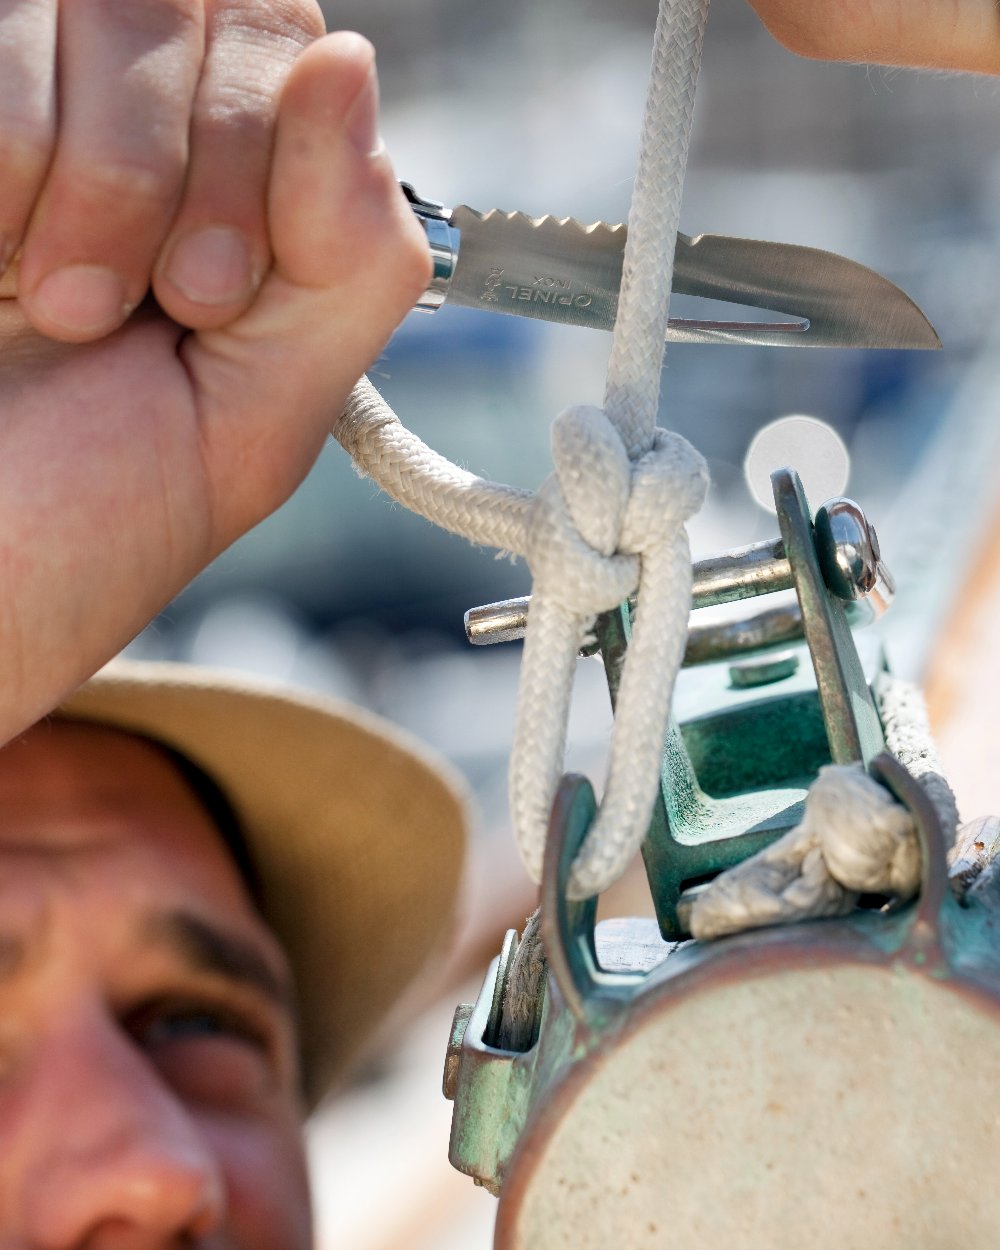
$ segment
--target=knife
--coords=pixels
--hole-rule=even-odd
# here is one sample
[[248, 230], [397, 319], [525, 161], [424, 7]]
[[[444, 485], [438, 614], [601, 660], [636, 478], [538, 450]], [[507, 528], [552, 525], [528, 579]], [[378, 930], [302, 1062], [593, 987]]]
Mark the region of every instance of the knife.
[[[835, 254], [810, 247], [703, 234], [693, 237], [677, 234], [672, 290], [779, 313], [781, 320], [746, 321], [670, 318], [667, 341], [782, 346], [902, 349], [939, 349], [942, 343], [924, 313], [902, 290], [873, 270]], [[433, 260], [433, 279], [416, 308], [432, 312], [445, 303], [611, 331], [616, 317], [627, 229], [626, 225], [583, 224], [571, 218], [531, 217], [519, 212], [479, 211], [464, 205], [451, 209], [419, 196], [408, 183], [401, 186], [427, 236]]]

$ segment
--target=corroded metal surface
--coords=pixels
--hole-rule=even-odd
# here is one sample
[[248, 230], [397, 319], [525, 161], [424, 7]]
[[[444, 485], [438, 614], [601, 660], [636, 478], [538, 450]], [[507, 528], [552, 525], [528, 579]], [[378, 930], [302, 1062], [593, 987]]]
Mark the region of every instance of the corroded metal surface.
[[601, 1250], [621, 1244], [633, 1249], [691, 1246], [737, 1250], [839, 1250], [877, 1246], [901, 1250], [994, 1250], [1000, 1210], [996, 1187], [982, 1184], [1000, 1165], [1000, 1125], [985, 1093], [1000, 1081], [1000, 1009], [994, 998], [939, 982], [904, 962], [885, 966], [814, 951], [805, 935], [782, 964], [735, 965], [682, 997], [656, 999], [615, 1043], [580, 1067], [529, 1128], [501, 1199], [496, 1245], [499, 1250]]
[[[918, 905], [896, 914], [860, 913], [850, 919], [774, 929], [705, 946], [691, 942], [670, 955], [630, 994], [592, 964], [584, 913], [563, 907], [547, 938], [564, 952], [553, 966], [550, 1010], [574, 1021], [573, 1045], [562, 1047], [563, 1066], [554, 1068], [538, 1046], [539, 1082], [517, 1151], [506, 1165], [495, 1243], [497, 1250], [604, 1250], [609, 1245], [723, 1247], [729, 1250], [840, 1250], [878, 1245], [909, 1250], [994, 1250], [1000, 1198], [981, 1178], [1000, 1165], [1000, 1119], [985, 1093], [1000, 1079], [1000, 945], [995, 940], [996, 904], [958, 905], [948, 889], [942, 832], [921, 790], [893, 760], [881, 756], [872, 769], [912, 809], [924, 847], [925, 878]], [[587, 783], [566, 781], [557, 840], [570, 845], [586, 833]], [[564, 845], [549, 858], [547, 872], [572, 857]], [[562, 1004], [576, 995], [575, 1012]]]
[[[882, 727], [871, 691], [885, 665], [877, 648], [862, 662], [841, 607], [824, 584], [808, 509], [796, 476], [784, 470], [773, 479], [785, 550], [793, 575], [816, 679], [801, 667], [761, 689], [733, 689], [704, 668], [683, 674], [694, 693], [667, 734], [659, 804], [643, 852], [663, 939], [677, 937], [676, 901], [685, 883], [740, 861], [798, 819], [800, 797], [819, 766], [830, 760], [861, 760], [913, 813], [922, 846], [924, 875], [917, 903], [897, 910], [859, 910], [847, 918], [757, 931], [710, 944], [660, 941], [622, 921], [596, 940], [596, 901], [565, 898], [570, 867], [594, 817], [595, 797], [585, 778], [564, 777], [554, 806], [545, 857], [540, 917], [549, 975], [538, 1002], [541, 1025], [536, 1043], [521, 1053], [490, 1046], [490, 1012], [502, 991], [503, 963], [495, 961], [467, 1023], [457, 1019], [449, 1049], [448, 1088], [455, 1093], [451, 1161], [500, 1197], [496, 1250], [604, 1250], [610, 1245], [746, 1250], [993, 1249], [1000, 1220], [1000, 1191], [982, 1186], [981, 1175], [1000, 1167], [1000, 1120], [987, 1093], [1000, 1081], [1000, 863], [986, 852], [987, 829], [969, 843], [978, 860], [957, 894], [949, 887], [940, 820], [921, 786], [882, 749]], [[601, 618], [598, 631], [613, 701], [631, 627], [628, 605]]]
[[[572, 860], [594, 816], [594, 795], [584, 778], [565, 778], [555, 806], [543, 881], [542, 917], [550, 971], [538, 1043], [522, 1055], [490, 1048], [483, 1039], [500, 965], [496, 960], [461, 1038], [451, 1160], [500, 1196], [496, 1250], [604, 1250], [611, 1243], [640, 1248], [690, 1245], [742, 1250], [830, 1250], [877, 1245], [908, 1250], [994, 1250], [1000, 1195], [980, 1180], [1000, 1165], [1000, 1122], [988, 1094], [1000, 1079], [1000, 889], [992, 862], [960, 904], [948, 886], [944, 834], [923, 789], [891, 757], [879, 756], [870, 768], [914, 814], [922, 845], [924, 874], [919, 902], [895, 913], [859, 912], [846, 919], [760, 931], [705, 945], [691, 942], [653, 952], [645, 934], [637, 964], [605, 954], [605, 968], [597, 961], [593, 901], [568, 903], [564, 891]], [[601, 944], [619, 940], [624, 953], [631, 938], [626, 924]]]
[[[725, 696], [669, 725], [665, 744], [660, 787], [642, 854], [663, 937], [673, 940], [685, 934], [676, 909], [683, 891], [756, 853], [799, 822], [805, 792], [821, 765], [869, 760], [884, 747], [884, 736], [870, 689], [885, 661], [878, 651], [866, 667], [858, 653], [842, 603], [825, 584], [811, 516], [797, 474], [785, 468], [772, 476], [781, 535], [780, 555], [787, 559], [798, 601], [798, 625], [806, 639], [812, 664], [797, 679], [793, 668], [767, 688], [730, 686]], [[612, 699], [616, 699], [619, 673], [630, 641], [631, 613], [627, 604], [598, 618], [596, 629]]]

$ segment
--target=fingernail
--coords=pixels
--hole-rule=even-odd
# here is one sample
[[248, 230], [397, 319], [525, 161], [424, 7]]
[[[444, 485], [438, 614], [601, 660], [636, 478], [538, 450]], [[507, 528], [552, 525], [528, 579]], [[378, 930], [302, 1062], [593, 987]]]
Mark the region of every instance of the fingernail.
[[203, 305], [222, 305], [247, 296], [255, 285], [249, 247], [243, 233], [228, 226], [207, 226], [182, 237], [174, 244], [165, 271], [166, 279], [187, 299]]
[[382, 151], [383, 145], [379, 130], [379, 92], [377, 75], [373, 65], [367, 78], [348, 112], [345, 122], [345, 128], [349, 139], [363, 156], [377, 155]]
[[72, 265], [55, 271], [44, 278], [31, 296], [31, 304], [49, 323], [72, 333], [95, 334], [112, 329], [122, 322], [130, 310], [127, 302], [125, 280], [110, 268], [96, 265]]

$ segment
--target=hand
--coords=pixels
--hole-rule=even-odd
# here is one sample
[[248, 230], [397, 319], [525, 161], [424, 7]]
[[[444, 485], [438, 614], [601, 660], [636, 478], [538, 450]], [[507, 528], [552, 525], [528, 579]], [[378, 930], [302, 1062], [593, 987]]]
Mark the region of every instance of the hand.
[[62, 0], [55, 55], [55, 3], [0, 7], [0, 234], [19, 255], [0, 291], [0, 423], [0, 742], [32, 723], [124, 644], [211, 558], [285, 499], [311, 466], [345, 397], [424, 286], [429, 265], [425, 241], [399, 191], [376, 135], [377, 91], [370, 46], [357, 35], [322, 35], [320, 12], [312, 0], [119, 3]]
[[817, 58], [1000, 74], [1000, 14], [995, 0], [749, 0], [774, 37], [797, 53]]

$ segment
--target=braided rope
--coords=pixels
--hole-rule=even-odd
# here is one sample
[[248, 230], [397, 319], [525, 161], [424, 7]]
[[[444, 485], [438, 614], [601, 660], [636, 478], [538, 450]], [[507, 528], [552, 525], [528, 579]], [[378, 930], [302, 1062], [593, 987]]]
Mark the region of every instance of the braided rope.
[[396, 501], [440, 527], [464, 537], [471, 542], [523, 554], [534, 500], [533, 493], [482, 479], [454, 465], [407, 430], [367, 378], [362, 378], [354, 389], [332, 433], [351, 456], [359, 470], [372, 478]]
[[552, 447], [555, 470], [534, 495], [487, 481], [454, 466], [405, 429], [366, 379], [359, 383], [333, 432], [364, 471], [395, 499], [437, 524], [469, 539], [524, 556], [533, 574], [533, 600], [524, 647], [510, 774], [511, 807], [518, 844], [529, 871], [540, 880], [549, 815], [563, 765], [569, 705], [577, 653], [597, 614], [609, 610], [639, 589], [639, 607], [620, 685], [607, 782], [599, 811], [571, 873], [568, 893], [575, 899], [599, 893], [621, 875], [645, 836], [656, 791], [669, 706], [686, 639], [692, 575], [685, 523], [702, 504], [708, 483], [705, 462], [686, 440], [655, 426], [680, 204], [708, 0], [661, 0], [618, 313], [606, 388], [606, 409], [579, 406], [562, 413], [553, 424]]
[[652, 64], [623, 265], [623, 282], [605, 389], [604, 410], [623, 438], [629, 457], [635, 459], [650, 447], [656, 419], [673, 273], [673, 262], [685, 170], [687, 165], [693, 108], [710, 0], [682, 0], [660, 4], [652, 57]]

